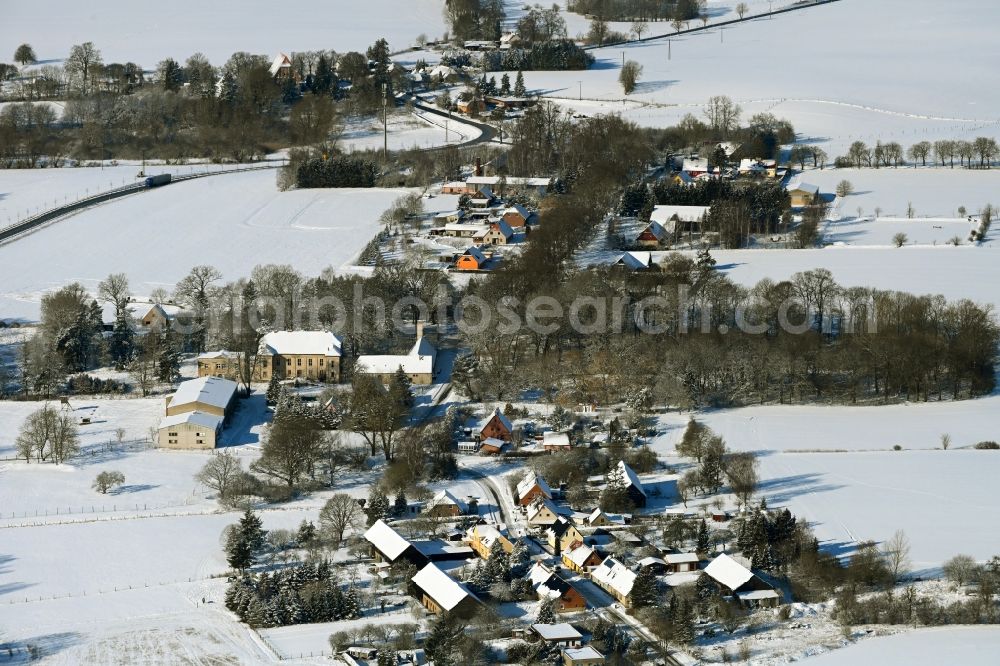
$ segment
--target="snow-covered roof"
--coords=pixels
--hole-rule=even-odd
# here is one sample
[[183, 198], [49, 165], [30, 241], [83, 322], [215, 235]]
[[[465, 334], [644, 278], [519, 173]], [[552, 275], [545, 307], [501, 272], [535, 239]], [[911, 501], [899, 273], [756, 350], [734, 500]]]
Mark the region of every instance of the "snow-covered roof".
[[381, 553], [390, 560], [394, 560], [400, 556], [411, 544], [408, 540], [403, 537], [383, 520], [379, 519], [365, 532], [364, 537], [368, 541]]
[[696, 553], [670, 553], [663, 556], [666, 563], [673, 564], [697, 563], [701, 560]]
[[531, 625], [533, 630], [544, 640], [549, 641], [559, 641], [578, 640], [582, 639], [582, 634], [578, 631], [569, 623], [560, 623], [556, 624], [535, 624]]
[[663, 559], [658, 557], [649, 556], [643, 558], [638, 561], [638, 565], [641, 567], [645, 567], [655, 565], [659, 565], [666, 566], [667, 562]]
[[291, 60], [285, 53], [279, 53], [274, 59], [269, 69], [271, 76], [275, 76], [282, 68], [291, 66]]
[[238, 386], [236, 382], [227, 379], [215, 377], [203, 377], [182, 382], [170, 400], [169, 406], [174, 407], [187, 404], [200, 403], [209, 405], [224, 409], [229, 403], [236, 391]]
[[510, 238], [514, 233], [512, 228], [509, 223], [502, 219], [498, 219], [490, 222], [491, 229], [494, 227], [507, 238]]
[[503, 448], [507, 443], [502, 440], [495, 438], [490, 437], [485, 439], [481, 441], [481, 446], [489, 446], [497, 448]]
[[789, 182], [786, 186], [786, 190], [789, 192], [796, 191], [801, 191], [813, 194], [817, 194], [819, 191], [819, 187], [815, 185], [797, 180]]
[[188, 424], [202, 426], [210, 429], [215, 430], [222, 424], [223, 418], [219, 416], [197, 411], [193, 411], [172, 416], [168, 416], [162, 419], [159, 424], [159, 429], [163, 429], [183, 424]]
[[446, 65], [437, 65], [428, 72], [431, 77], [439, 77], [443, 79], [446, 79], [454, 75], [454, 70], [450, 67]]
[[595, 508], [591, 514], [587, 518], [588, 523], [592, 524], [596, 521], [603, 515], [606, 519], [610, 521], [606, 514], [599, 508]]
[[513, 203], [506, 208], [503, 212], [504, 215], [511, 213], [515, 213], [519, 215], [524, 219], [527, 220], [530, 215], [529, 211], [519, 204]]
[[611, 557], [609, 557], [591, 571], [591, 578], [616, 591], [623, 596], [629, 596], [636, 577], [636, 574], [619, 561]]
[[136, 319], [141, 319], [148, 315], [152, 310], [157, 310], [166, 320], [170, 320], [176, 317], [182, 310], [180, 306], [169, 304], [159, 304], [150, 302], [130, 301], [126, 307], [128, 315]]
[[266, 353], [280, 355], [308, 355], [341, 356], [341, 340], [330, 331], [279, 331], [266, 334], [262, 339], [261, 346]]
[[674, 216], [679, 220], [683, 222], [697, 222], [701, 220], [703, 216], [709, 212], [710, 206], [685, 206], [663, 205], [656, 205], [653, 210], [650, 216], [650, 220], [658, 222], [665, 226], [673, 220]]
[[588, 558], [596, 551], [591, 546], [581, 545], [564, 554], [574, 564], [579, 567], [583, 567]]
[[570, 660], [589, 660], [604, 659], [604, 655], [590, 645], [576, 648], [567, 648], [562, 651]]
[[651, 253], [648, 251], [627, 251], [618, 257], [613, 265], [623, 266], [632, 270], [642, 270], [648, 268], [651, 263]]
[[720, 554], [705, 568], [704, 572], [719, 583], [730, 590], [736, 590], [747, 582], [753, 577], [753, 573], [748, 569], [726, 554]]
[[669, 233], [665, 227], [660, 222], [653, 220], [645, 227], [641, 233], [649, 233], [659, 240], [663, 240]]
[[511, 422], [502, 412], [499, 408], [496, 408], [491, 412], [478, 423], [477, 429], [480, 431], [487, 426], [492, 419], [496, 416], [504, 427], [509, 431], [513, 431], [513, 426]]
[[444, 610], [451, 611], [464, 600], [470, 597], [478, 601], [477, 597], [462, 584], [450, 577], [433, 563], [429, 563], [410, 580], [430, 597]]
[[647, 496], [638, 477], [632, 468], [628, 466], [623, 460], [618, 462], [618, 467], [623, 473], [628, 484], [634, 487], [644, 496]]
[[527, 509], [526, 516], [529, 522], [533, 520], [543, 509], [548, 509], [554, 516], [558, 517], [558, 510], [556, 506], [549, 498], [543, 496], [536, 499]]
[[528, 578], [534, 591], [541, 596], [554, 597], [559, 597], [563, 594], [561, 588], [565, 589], [568, 586], [556, 576], [553, 572], [540, 562], [536, 562], [529, 572]]
[[695, 171], [707, 172], [709, 166], [708, 159], [704, 158], [689, 159], [691, 158], [683, 160], [682, 170], [686, 172]]
[[434, 229], [439, 232], [460, 234], [467, 233], [476, 234], [488, 231], [490, 226], [484, 224], [455, 222], [457, 223], [449, 223]]
[[447, 490], [442, 490], [431, 499], [426, 506], [429, 508], [436, 506], [457, 506], [463, 513], [466, 509], [466, 504], [454, 496]]
[[552, 494], [551, 489], [546, 482], [544, 478], [532, 472], [518, 483], [516, 487], [518, 499], [520, 500], [537, 484], [543, 495], [551, 500]]
[[565, 432], [560, 432], [548, 431], [543, 433], [543, 446], [561, 446], [570, 447], [570, 441], [569, 434]]
[[467, 534], [470, 539], [475, 538], [488, 549], [491, 549], [494, 543], [501, 539], [506, 540], [499, 530], [491, 525], [482, 524], [478, 524], [469, 528]]
[[778, 598], [779, 596], [778, 592], [774, 590], [753, 590], [751, 591], [737, 593], [737, 597], [741, 600], [747, 601], [748, 600], [760, 600]]
[[212, 360], [222, 358], [228, 359], [229, 358], [235, 357], [236, 353], [225, 350], [219, 350], [217, 351], [205, 352], [198, 355], [197, 360]]
[[700, 576], [702, 571], [689, 571], [685, 572], [680, 572], [669, 574], [662, 579], [669, 587], [676, 587], [696, 583]]
[[472, 256], [477, 262], [481, 264], [485, 262], [486, 258], [480, 248], [476, 246], [471, 246], [465, 250], [463, 254], [468, 256]]

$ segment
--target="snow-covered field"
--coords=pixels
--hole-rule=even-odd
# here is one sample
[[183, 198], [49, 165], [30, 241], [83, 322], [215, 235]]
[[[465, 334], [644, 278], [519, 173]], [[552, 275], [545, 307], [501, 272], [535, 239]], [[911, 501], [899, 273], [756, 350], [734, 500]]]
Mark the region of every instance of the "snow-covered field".
[[110, 272], [124, 272], [130, 277], [133, 291], [142, 296], [157, 287], [170, 288], [195, 265], [212, 264], [229, 280], [248, 275], [255, 264], [288, 263], [306, 275], [316, 275], [327, 267], [338, 267], [351, 262], [380, 228], [379, 215], [407, 190], [375, 189], [321, 189], [278, 192], [273, 170], [225, 175], [177, 183], [89, 209], [0, 247], [0, 317], [37, 318], [41, 294], [75, 280], [91, 290]]
[[968, 626], [925, 629], [861, 641], [854, 645], [805, 660], [810, 666], [881, 666], [888, 664], [920, 663], [925, 664], [961, 664], [965, 666], [989, 666], [996, 663], [997, 655], [1000, 651], [1000, 630], [994, 627]]
[[170, 11], [137, 11], [136, 6], [126, 0], [108, 0], [100, 3], [69, 6], [58, 0], [46, 1], [10, 6], [5, 14], [4, 44], [12, 49], [21, 42], [31, 43], [41, 59], [64, 58], [73, 44], [91, 41], [101, 50], [105, 62], [135, 62], [152, 71], [163, 58], [171, 57], [181, 62], [196, 52], [202, 52], [216, 65], [221, 65], [237, 50], [273, 57], [276, 53], [330, 48], [340, 53], [364, 50], [380, 37], [386, 38], [392, 50], [408, 49], [422, 32], [430, 39], [439, 39], [447, 29], [442, 14], [443, 0], [370, 0], [361, 6], [347, 0], [309, 1], [295, 4], [290, 13], [262, 0], [249, 0], [238, 4], [197, 2], [193, 0], [183, 0], [171, 6]]
[[[670, 39], [669, 56], [666, 39], [594, 50], [597, 62], [589, 72], [525, 72], [527, 86], [551, 96], [576, 100], [581, 79], [583, 98], [618, 102], [600, 105], [606, 111], [616, 111], [648, 127], [669, 125], [688, 112], [699, 115], [706, 100], [713, 95], [728, 95], [741, 104], [746, 114], [768, 111], [792, 121], [804, 142], [822, 145], [832, 157], [844, 152], [853, 139], [898, 141], [904, 145], [937, 138], [967, 139], [977, 135], [1000, 136], [1000, 122], [994, 113], [998, 100], [994, 87], [967, 85], [970, 81], [989, 80], [989, 63], [1000, 59], [1000, 48], [990, 35], [1000, 14], [1000, 6], [989, 0], [969, 0], [960, 7], [931, 0], [883, 0], [871, 3], [840, 2], [737, 25]], [[644, 66], [639, 86], [629, 99], [637, 102], [623, 105], [618, 73], [623, 56]], [[983, 43], [984, 52], [972, 60], [958, 47], [929, 48], [930, 44], [947, 44], [955, 40]], [[588, 114], [602, 111], [587, 100], [566, 103]], [[652, 34], [670, 32], [654, 25]]]
[[[425, 148], [463, 142], [478, 137], [480, 133], [478, 129], [470, 125], [454, 121], [446, 124], [443, 118], [423, 112], [400, 113], [390, 117], [388, 136], [388, 150], [397, 150], [417, 148]], [[339, 145], [346, 150], [382, 150], [384, 145], [383, 124], [376, 118], [353, 121], [346, 126], [344, 134], [340, 138]]]
[[[721, 435], [731, 450], [758, 452], [760, 464], [761, 491], [771, 506], [788, 506], [795, 514], [811, 522], [825, 547], [844, 555], [858, 540], [886, 540], [898, 529], [904, 530], [912, 544], [915, 570], [933, 569], [960, 551], [984, 560], [1000, 552], [1000, 535], [980, 527], [1000, 520], [1000, 502], [991, 491], [992, 480], [1000, 471], [1000, 457], [993, 451], [977, 451], [967, 448], [982, 440], [995, 440], [1000, 432], [1000, 394], [978, 400], [871, 407], [772, 406], [710, 411], [693, 415]], [[670, 413], [659, 418], [661, 434], [653, 443], [654, 450], [671, 456], [690, 415]], [[951, 449], [940, 450], [942, 434], [951, 435]], [[904, 451], [891, 450], [898, 444]]]

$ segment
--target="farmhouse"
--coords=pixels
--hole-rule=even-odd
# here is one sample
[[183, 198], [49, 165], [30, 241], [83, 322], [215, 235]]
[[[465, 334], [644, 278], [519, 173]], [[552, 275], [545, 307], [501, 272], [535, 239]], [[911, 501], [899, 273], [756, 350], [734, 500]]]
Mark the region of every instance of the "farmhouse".
[[620, 473], [619, 476], [625, 485], [625, 489], [628, 496], [633, 505], [638, 508], [642, 508], [646, 506], [647, 496], [639, 479], [634, 470], [623, 461], [619, 461], [617, 467]]
[[543, 498], [551, 500], [553, 493], [543, 477], [539, 476], [532, 472], [519, 482], [516, 487], [517, 502], [521, 506], [527, 506], [531, 504], [538, 498]]
[[650, 269], [653, 265], [651, 252], [647, 251], [628, 251], [619, 256], [611, 265], [617, 268], [621, 268], [632, 271], [641, 271]]
[[656, 205], [650, 216], [650, 222], [657, 222], [669, 236], [689, 231], [701, 231], [703, 221], [710, 211], [710, 206], [684, 206]]
[[571, 549], [577, 544], [582, 544], [584, 541], [584, 536], [576, 526], [569, 520], [560, 515], [550, 526], [546, 531], [547, 543], [556, 556], [560, 556], [561, 553]]
[[143, 330], [162, 330], [168, 325], [173, 323], [183, 311], [179, 306], [171, 304], [152, 303], [131, 301], [126, 308], [129, 317]]
[[425, 608], [433, 614], [439, 614], [446, 612], [458, 617], [467, 618], [474, 614], [481, 604], [480, 600], [462, 584], [454, 580], [434, 564], [428, 562], [411, 580], [417, 596]]
[[527, 224], [531, 217], [531, 213], [521, 205], [514, 203], [504, 210], [502, 214], [503, 220], [511, 226], [516, 228], [523, 227]]
[[793, 181], [786, 186], [786, 190], [789, 196], [792, 207], [802, 207], [812, 205], [815, 198], [819, 193], [819, 188], [817, 186], [799, 181]]
[[539, 600], [552, 599], [556, 601], [555, 608], [556, 612], [568, 612], [586, 610], [586, 601], [577, 589], [540, 562], [536, 562], [530, 571], [528, 577]]
[[532, 632], [537, 635], [539, 639], [551, 645], [563, 647], [576, 647], [582, 645], [583, 635], [570, 624], [566, 623], [560, 623], [558, 624], [535, 624], [531, 625]]
[[292, 65], [292, 61], [290, 57], [283, 53], [278, 53], [275, 57], [269, 69], [270, 76], [278, 80], [296, 79]]
[[766, 582], [755, 574], [751, 570], [728, 555], [720, 554], [705, 568], [704, 573], [715, 581], [728, 593], [737, 598], [740, 602], [750, 606], [777, 606], [780, 602], [780, 595]]
[[573, 571], [581, 574], [585, 574], [592, 568], [600, 565], [604, 558], [602, 554], [591, 546], [582, 544], [562, 554], [562, 560], [563, 564]]
[[568, 648], [561, 651], [563, 666], [602, 666], [606, 663], [603, 654], [590, 645], [574, 648]]
[[495, 543], [499, 543], [503, 550], [508, 554], [512, 552], [514, 547], [513, 543], [504, 536], [494, 526], [483, 524], [476, 524], [469, 528], [466, 534], [471, 548], [483, 559], [488, 559], [490, 552]]
[[745, 158], [740, 161], [738, 169], [738, 173], [742, 176], [775, 178], [777, 174], [777, 164], [775, 160], [771, 159], [761, 159]]
[[513, 426], [510, 420], [497, 408], [496, 408], [480, 422], [475, 429], [481, 441], [489, 439], [498, 439], [505, 442], [509, 442], [512, 436]]
[[396, 530], [380, 519], [373, 524], [365, 533], [364, 538], [371, 546], [372, 555], [377, 562], [385, 562], [391, 564], [401, 561], [405, 561], [417, 566], [422, 566], [428, 562], [427, 557], [412, 543], [400, 535]]
[[466, 503], [458, 499], [447, 490], [442, 490], [430, 500], [426, 506], [424, 513], [433, 517], [440, 518], [457, 517], [463, 515], [468, 512], [468, 507]]
[[465, 271], [475, 271], [482, 270], [488, 259], [479, 247], [475, 246], [471, 246], [464, 251], [455, 261], [455, 266], [456, 270]]
[[678, 573], [694, 571], [698, 570], [700, 559], [697, 553], [667, 553], [662, 558], [666, 565], [666, 571], [669, 573]]
[[509, 224], [502, 219], [490, 222], [484, 229], [476, 233], [473, 238], [475, 242], [487, 245], [505, 245], [509, 243], [513, 237], [513, 230]]
[[635, 244], [644, 247], [657, 247], [668, 241], [671, 236], [670, 232], [665, 229], [663, 225], [656, 221], [651, 221], [638, 235], [635, 239]]
[[159, 422], [157, 439], [159, 447], [175, 449], [214, 449], [217, 445], [222, 431], [223, 417], [198, 411], [193, 411], [165, 417]]
[[492, 176], [477, 176], [466, 179], [467, 192], [474, 192], [479, 187], [484, 185], [495, 188], [503, 184], [505, 188], [504, 195], [511, 191], [523, 192], [534, 196], [541, 197], [545, 195], [551, 183], [551, 178], [543, 177]]
[[527, 524], [535, 526], [543, 525], [545, 526], [553, 524], [557, 519], [559, 514], [554, 503], [543, 495], [536, 498], [528, 507], [526, 513]]
[[269, 381], [272, 375], [281, 379], [302, 378], [316, 380], [322, 382], [338, 382], [340, 377], [341, 339], [329, 331], [279, 331], [266, 334], [261, 342], [259, 376], [261, 381]]
[[423, 335], [423, 322], [418, 320], [416, 328], [417, 339], [414, 345], [406, 355], [363, 355], [358, 357], [355, 366], [355, 373], [377, 376], [383, 384], [389, 384], [400, 368], [413, 384], [426, 385], [433, 383], [434, 371], [437, 353], [436, 349]]
[[591, 580], [626, 607], [631, 607], [630, 595], [637, 574], [632, 571], [621, 562], [613, 558], [609, 557], [591, 572]]
[[565, 432], [556, 432], [548, 431], [543, 434], [543, 449], [550, 452], [567, 451], [571, 448], [571, 443], [569, 433]]

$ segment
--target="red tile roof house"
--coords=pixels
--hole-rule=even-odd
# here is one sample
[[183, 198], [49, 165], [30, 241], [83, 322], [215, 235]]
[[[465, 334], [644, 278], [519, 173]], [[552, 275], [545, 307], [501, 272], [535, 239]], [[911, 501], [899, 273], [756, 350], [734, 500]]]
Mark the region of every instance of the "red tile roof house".
[[492, 438], [507, 442], [511, 442], [513, 427], [511, 421], [498, 409], [494, 409], [489, 415], [480, 422], [476, 428], [481, 441]]

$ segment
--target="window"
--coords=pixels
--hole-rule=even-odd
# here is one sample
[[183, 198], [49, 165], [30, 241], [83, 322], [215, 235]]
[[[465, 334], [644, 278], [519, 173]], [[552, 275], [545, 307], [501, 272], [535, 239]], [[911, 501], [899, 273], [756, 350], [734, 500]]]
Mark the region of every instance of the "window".
[[168, 444], [177, 444], [177, 440], [175, 439], [168, 439]]
[[175, 432], [168, 432], [168, 436], [171, 437], [177, 437], [179, 433]]
[[318, 364], [320, 367], [324, 367], [324, 363], [325, 359], [321, 358], [318, 360]]
[[310, 358], [308, 360], [308, 366], [311, 367], [313, 366], [313, 360], [314, 359]]
[[298, 366], [302, 366], [302, 360], [301, 358], [297, 358], [296, 361], [296, 365]]
[[286, 359], [286, 364], [287, 366], [291, 366], [292, 362], [291, 363], [291, 359]]
[[203, 440], [199, 439], [195, 442], [198, 444], [202, 444], [204, 443]]

